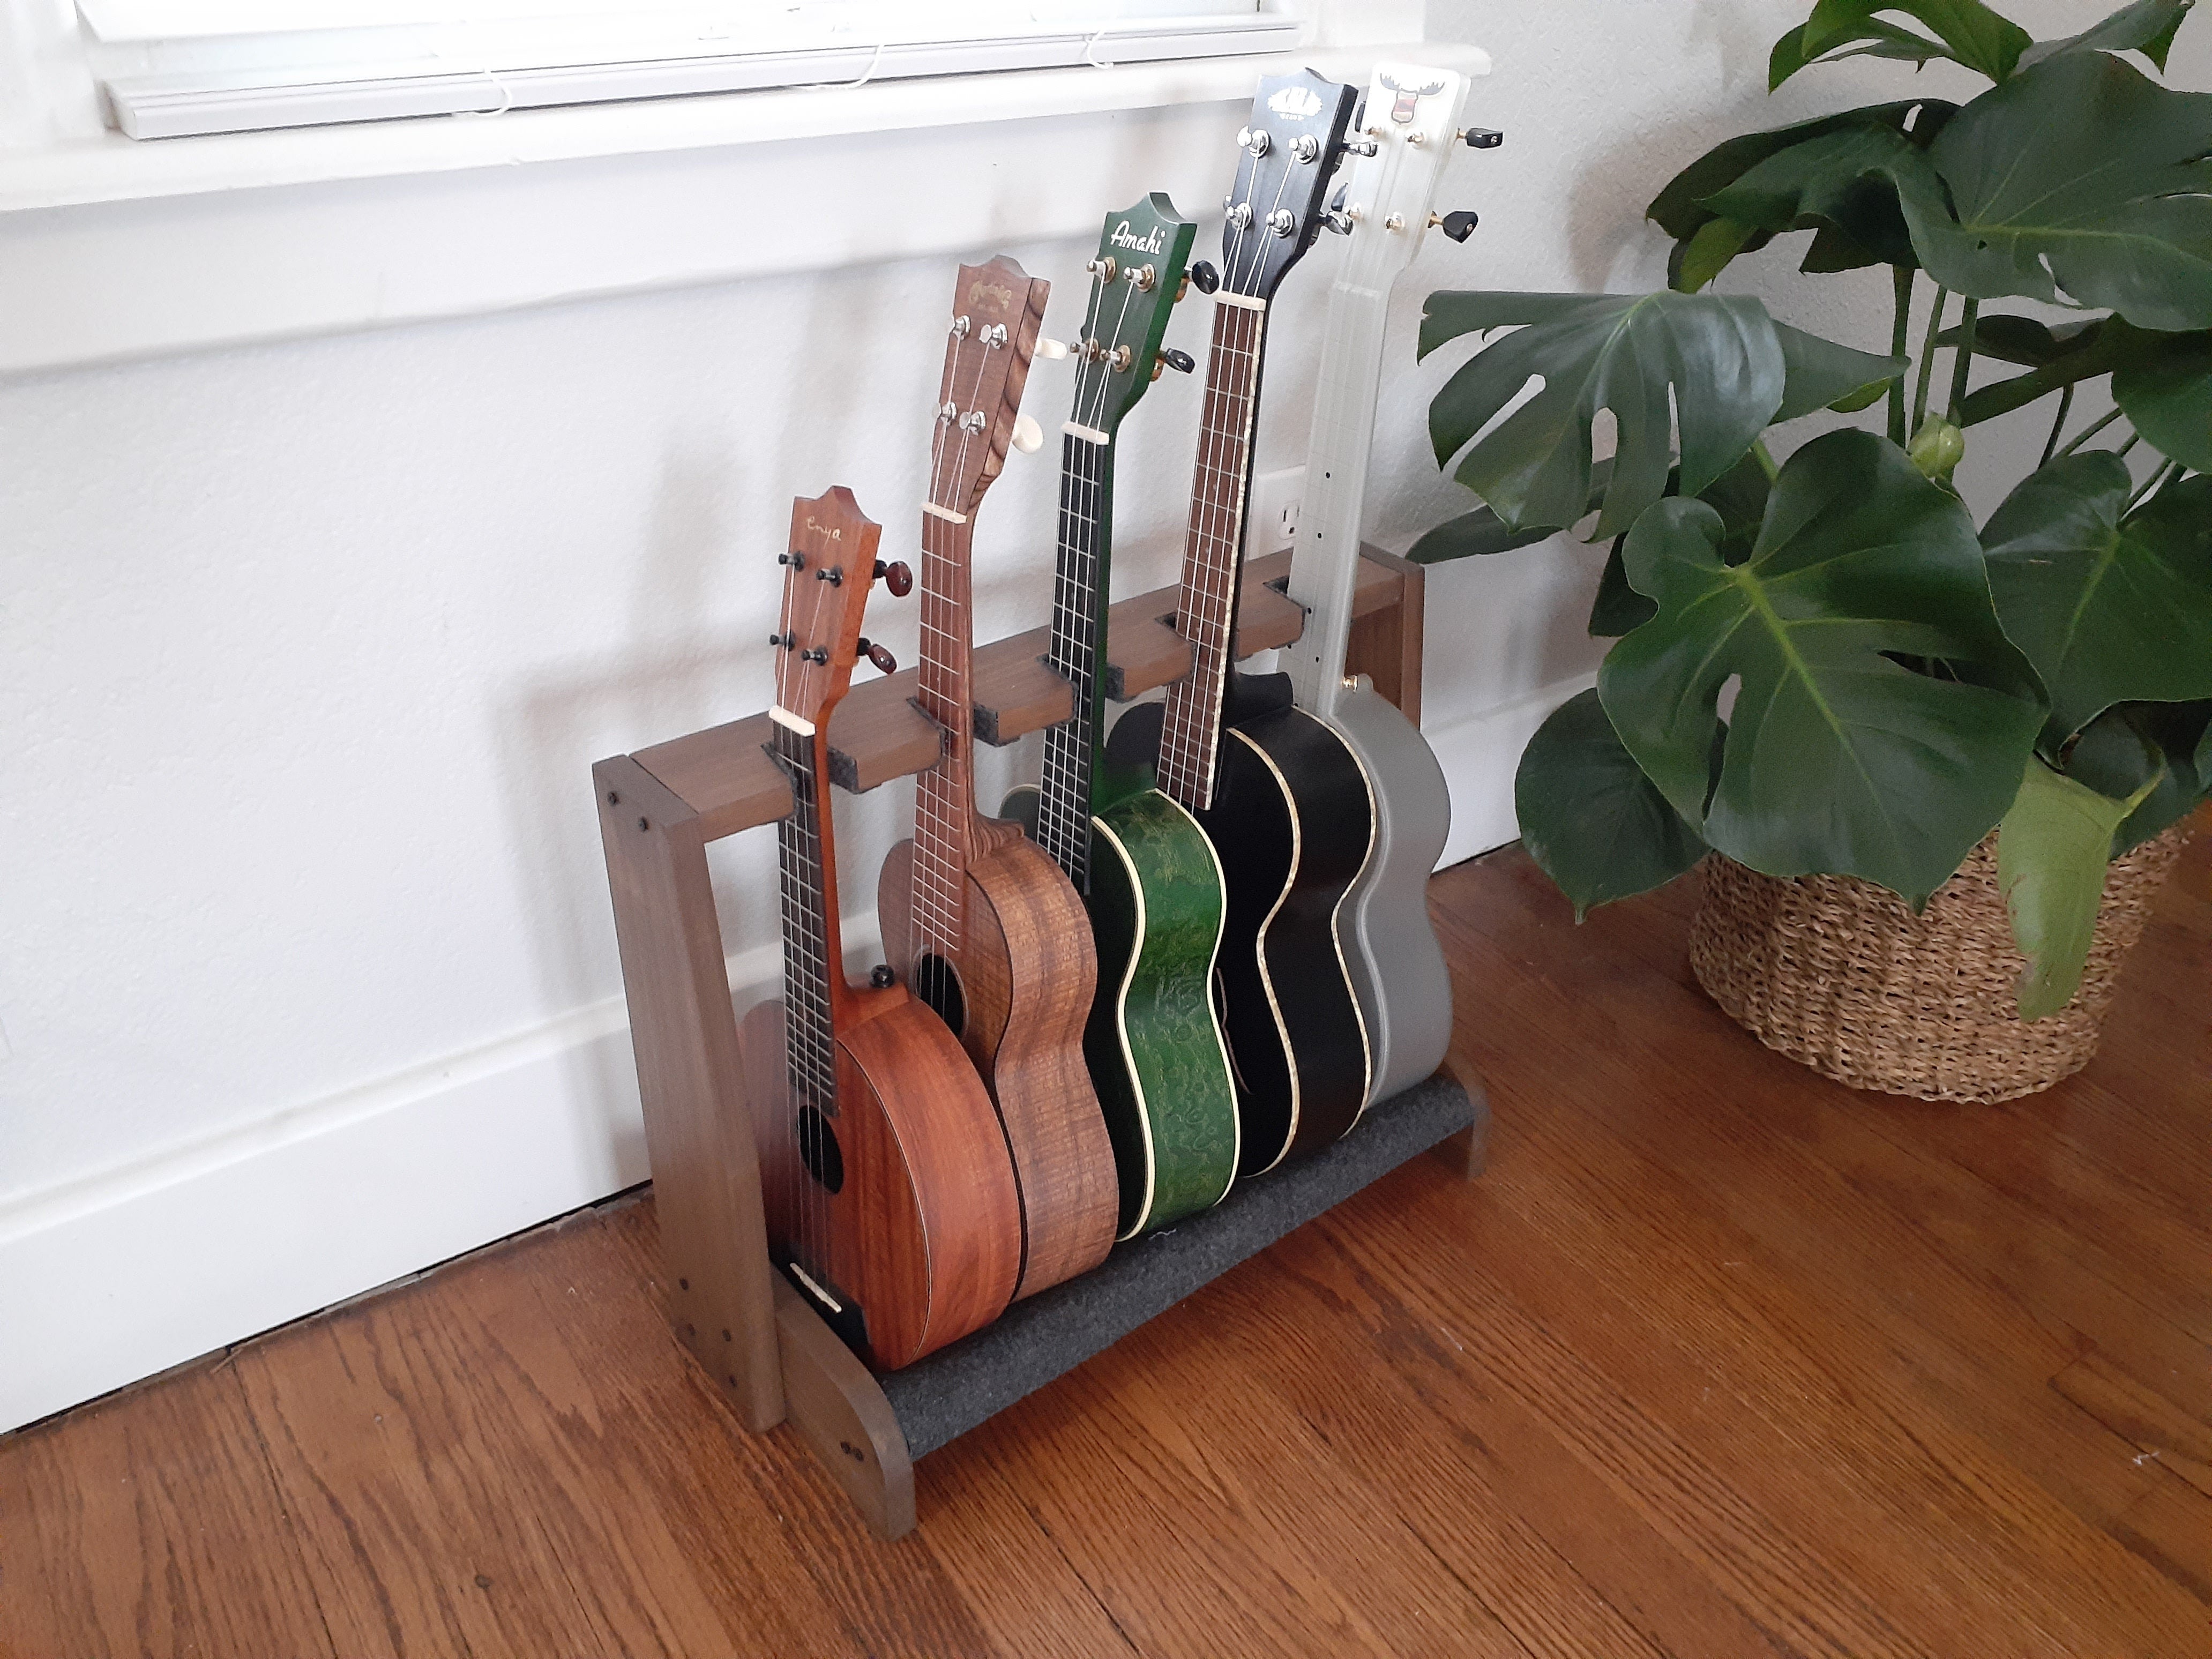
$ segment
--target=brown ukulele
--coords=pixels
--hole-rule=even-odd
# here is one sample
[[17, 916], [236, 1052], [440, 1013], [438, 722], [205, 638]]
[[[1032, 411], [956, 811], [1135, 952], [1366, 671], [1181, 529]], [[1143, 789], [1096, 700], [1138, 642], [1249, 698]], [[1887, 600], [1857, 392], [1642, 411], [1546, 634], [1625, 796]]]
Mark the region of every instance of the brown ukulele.
[[1113, 1245], [1120, 1206], [1115, 1158], [1081, 1047], [1096, 985], [1097, 961], [1086, 909], [1062, 870], [1013, 823], [982, 816], [973, 794], [970, 579], [971, 519], [1015, 439], [1018, 410], [1049, 285], [1004, 257], [960, 270], [936, 419], [929, 494], [923, 507], [919, 703], [944, 732], [943, 758], [918, 779], [915, 837], [894, 849], [880, 877], [878, 912], [888, 962], [961, 1039], [995, 1099], [1020, 1188], [1025, 1239], [1018, 1297], [1097, 1266]]
[[794, 502], [778, 652], [772, 753], [791, 782], [794, 810], [779, 826], [785, 1000], [754, 1009], [741, 1034], [772, 1257], [797, 1288], [863, 1359], [879, 1371], [897, 1368], [991, 1322], [1010, 1301], [1018, 1273], [1022, 1231], [1018, 1194], [998, 1118], [969, 1060], [940, 1019], [896, 983], [854, 988], [842, 972], [837, 880], [829, 802], [828, 726], [861, 649], [888, 672], [890, 655], [858, 637], [867, 594], [879, 574], [902, 592], [907, 573], [877, 562], [878, 529], [842, 487]]

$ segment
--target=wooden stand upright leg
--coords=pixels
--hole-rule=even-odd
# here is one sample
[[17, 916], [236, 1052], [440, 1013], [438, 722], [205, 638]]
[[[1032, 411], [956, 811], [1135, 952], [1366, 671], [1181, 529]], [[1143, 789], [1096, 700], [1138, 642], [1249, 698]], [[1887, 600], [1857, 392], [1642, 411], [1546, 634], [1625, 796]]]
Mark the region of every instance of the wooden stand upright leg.
[[695, 813], [635, 761], [624, 756], [599, 763], [594, 776], [635, 1048], [664, 1258], [672, 1278], [671, 1310], [678, 1332], [750, 1429], [762, 1431], [783, 1419], [784, 1394], [757, 1161], [745, 1108], [737, 1031], [702, 837]]
[[1425, 568], [1372, 546], [1364, 546], [1361, 555], [1370, 563], [1394, 572], [1399, 581], [1397, 601], [1355, 619], [1347, 641], [1346, 672], [1367, 674], [1379, 696], [1396, 706], [1417, 727], [1420, 723], [1424, 640]]
[[1483, 1176], [1486, 1168], [1492, 1115], [1482, 1077], [1465, 1066], [1448, 1066], [1447, 1072], [1456, 1079], [1467, 1093], [1475, 1115], [1474, 1122], [1466, 1129], [1449, 1137], [1436, 1146], [1432, 1155], [1445, 1163], [1459, 1176], [1471, 1182]]

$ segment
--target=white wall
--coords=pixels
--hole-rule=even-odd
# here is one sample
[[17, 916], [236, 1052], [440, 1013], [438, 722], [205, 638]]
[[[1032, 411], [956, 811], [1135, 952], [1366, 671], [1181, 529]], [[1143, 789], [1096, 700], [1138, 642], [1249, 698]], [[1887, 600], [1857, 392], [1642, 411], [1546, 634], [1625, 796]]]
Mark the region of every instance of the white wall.
[[[910, 545], [951, 262], [927, 258], [21, 377], [0, 383], [0, 1426], [26, 1420], [643, 1178], [646, 1174], [587, 772], [592, 760], [761, 707], [788, 500], [842, 481], [887, 526], [886, 551]], [[1465, 0], [1431, 7], [1430, 37], [1488, 45], [1498, 62], [1469, 118], [1509, 131], [1505, 149], [1456, 161], [1445, 205], [1480, 207], [1485, 224], [1464, 248], [1434, 238], [1399, 295], [1370, 532], [1395, 545], [1468, 502], [1427, 456], [1422, 410], [1449, 365], [1411, 362], [1420, 297], [1435, 286], [1620, 289], [1663, 281], [1664, 243], [1639, 213], [1670, 169], [1729, 132], [1879, 94], [1896, 76], [1865, 65], [1809, 76], [1768, 106], [1765, 51], [1803, 0], [1565, 0], [1542, 7]], [[1455, 856], [1510, 837], [1510, 769], [1525, 732], [1596, 663], [1582, 627], [1598, 550], [1556, 544], [1432, 575], [1428, 723], [1455, 778]], [[1195, 387], [1170, 380], [1132, 422], [1121, 473], [1119, 574], [1125, 591], [1172, 579], [1196, 416]], [[1043, 454], [1011, 465], [979, 525], [979, 626], [986, 635], [1032, 625], [1046, 611], [1054, 471]], [[1260, 467], [1300, 460], [1329, 243], [1279, 307]], [[1758, 264], [1784, 318], [1870, 347], [1887, 339], [1887, 283], [1790, 288], [1777, 254]], [[729, 941], [744, 979], [774, 971], [764, 836], [717, 854]], [[1006, 249], [1059, 287], [1048, 328], [1073, 325], [1088, 246], [1066, 240]], [[856, 873], [893, 834], [911, 785], [840, 805]], [[1203, 155], [1166, 182], [1194, 211], [1215, 191]], [[887, 606], [870, 630], [910, 659], [913, 619]], [[1066, 395], [1065, 368], [1041, 365], [1030, 395], [1047, 411]], [[1173, 337], [1202, 348], [1195, 305]]]

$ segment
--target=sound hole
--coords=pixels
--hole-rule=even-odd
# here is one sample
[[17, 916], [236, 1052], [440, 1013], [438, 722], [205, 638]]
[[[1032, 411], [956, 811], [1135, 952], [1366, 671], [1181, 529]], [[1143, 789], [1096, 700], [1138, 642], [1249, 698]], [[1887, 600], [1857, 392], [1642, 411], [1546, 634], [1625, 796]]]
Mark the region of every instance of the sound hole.
[[965, 1018], [964, 995], [957, 973], [951, 963], [933, 953], [924, 955], [917, 963], [914, 978], [914, 991], [940, 1017], [956, 1036], [963, 1034]]
[[833, 1195], [842, 1191], [845, 1174], [842, 1150], [830, 1121], [817, 1107], [804, 1106], [796, 1115], [795, 1130], [804, 1163], [815, 1181]]

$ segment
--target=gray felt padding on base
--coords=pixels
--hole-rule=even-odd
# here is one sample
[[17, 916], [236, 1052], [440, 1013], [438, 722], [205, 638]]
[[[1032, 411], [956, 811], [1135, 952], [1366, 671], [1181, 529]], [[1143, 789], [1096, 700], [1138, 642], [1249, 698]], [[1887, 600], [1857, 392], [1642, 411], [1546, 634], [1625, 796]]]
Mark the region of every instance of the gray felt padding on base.
[[1449, 1075], [1443, 1073], [1367, 1110], [1356, 1127], [1334, 1146], [1304, 1161], [1241, 1185], [1223, 1204], [1165, 1232], [1121, 1245], [1097, 1269], [1015, 1304], [993, 1325], [903, 1370], [878, 1378], [915, 1458], [934, 1450], [1079, 1364], [1211, 1280], [1409, 1159], [1471, 1125], [1486, 1113]]

